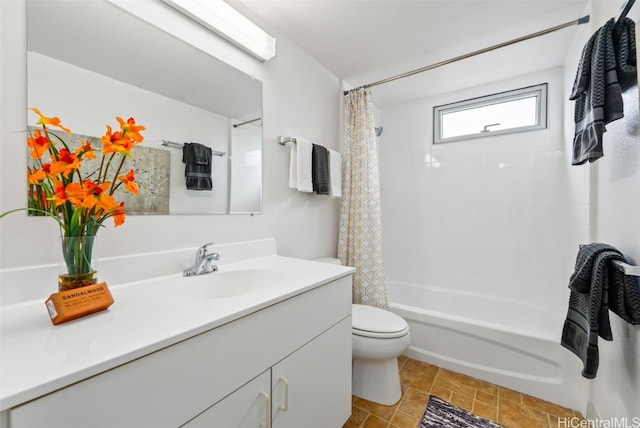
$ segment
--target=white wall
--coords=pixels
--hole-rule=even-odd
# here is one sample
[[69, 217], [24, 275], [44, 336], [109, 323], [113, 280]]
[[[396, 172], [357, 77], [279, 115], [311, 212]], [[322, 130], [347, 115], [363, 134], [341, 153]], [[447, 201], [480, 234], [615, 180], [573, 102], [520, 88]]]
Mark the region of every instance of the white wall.
[[[383, 109], [380, 119], [385, 128], [380, 142], [381, 157], [383, 232], [386, 272], [389, 279], [474, 292], [520, 300], [547, 308], [562, 319], [568, 297], [566, 282], [573, 266], [571, 256], [575, 244], [567, 208], [571, 203], [565, 172], [570, 162], [563, 144], [563, 89], [562, 70], [557, 68], [509, 80]], [[548, 82], [548, 129], [433, 145], [433, 107], [438, 105]]]
[[[264, 183], [264, 213], [256, 216], [237, 215], [161, 216], [130, 216], [122, 227], [115, 229], [109, 226], [100, 233], [100, 256], [107, 257], [181, 248], [195, 248], [208, 241], [228, 242], [269, 237], [277, 238], [279, 254], [308, 258], [335, 254], [337, 242], [337, 220], [338, 200], [296, 192], [288, 188], [288, 152], [275, 141], [279, 135], [299, 135], [337, 150], [339, 142], [339, 106], [341, 94], [338, 79], [284, 37], [278, 37], [278, 56], [263, 64], [201, 29], [186, 25], [188, 34], [201, 48], [249, 74], [263, 81]], [[26, 206], [25, 181], [26, 155], [23, 132], [27, 123], [26, 96], [25, 10], [23, 0], [0, 1], [0, 128], [0, 212]], [[21, 214], [15, 214], [0, 220], [0, 268], [6, 269], [52, 263], [56, 263], [58, 229], [50, 218], [29, 218]], [[132, 2], [151, 13], [154, 9], [144, 2]], [[166, 28], [179, 29], [178, 22]], [[104, 127], [104, 117], [97, 118]]]
[[[608, 125], [604, 138], [605, 156], [589, 167], [591, 241], [609, 243], [640, 264], [640, 115], [638, 86], [626, 91], [624, 95], [625, 117]], [[599, 341], [599, 367], [597, 376], [590, 384], [588, 398], [592, 405], [593, 415], [606, 419], [627, 417], [630, 424], [633, 417], [640, 418], [640, 326], [631, 326], [610, 311], [613, 336], [613, 342]], [[609, 19], [617, 14], [622, 2], [602, 1], [593, 1], [591, 17], [592, 32], [596, 30]], [[640, 18], [640, 9], [636, 4], [628, 16], [638, 23]]]

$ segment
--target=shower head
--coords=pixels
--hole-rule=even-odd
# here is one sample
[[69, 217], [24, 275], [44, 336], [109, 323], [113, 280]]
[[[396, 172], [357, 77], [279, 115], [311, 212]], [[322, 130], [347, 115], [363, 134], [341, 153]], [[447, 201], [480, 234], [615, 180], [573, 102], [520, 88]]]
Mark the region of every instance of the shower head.
[[382, 133], [383, 131], [383, 126], [381, 126], [373, 128], [375, 129], [375, 133], [378, 138]]

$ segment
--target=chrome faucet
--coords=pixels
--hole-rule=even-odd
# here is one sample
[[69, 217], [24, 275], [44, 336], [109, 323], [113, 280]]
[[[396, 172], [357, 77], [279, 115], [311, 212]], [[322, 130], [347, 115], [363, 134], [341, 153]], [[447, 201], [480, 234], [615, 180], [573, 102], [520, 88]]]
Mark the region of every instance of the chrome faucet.
[[219, 254], [209, 252], [209, 247], [214, 244], [212, 242], [204, 245], [199, 248], [196, 253], [196, 257], [194, 266], [183, 271], [183, 276], [192, 276], [204, 274], [214, 272], [218, 270], [218, 266], [215, 265], [211, 262], [219, 260]]

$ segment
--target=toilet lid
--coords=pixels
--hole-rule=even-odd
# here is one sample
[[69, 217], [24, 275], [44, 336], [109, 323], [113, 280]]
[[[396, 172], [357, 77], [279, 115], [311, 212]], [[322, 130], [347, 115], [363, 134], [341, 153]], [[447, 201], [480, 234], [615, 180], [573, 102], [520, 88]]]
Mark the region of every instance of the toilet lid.
[[404, 319], [392, 312], [371, 306], [358, 304], [352, 304], [352, 332], [358, 335], [371, 337], [390, 338], [400, 337], [404, 335], [408, 332], [408, 325]]

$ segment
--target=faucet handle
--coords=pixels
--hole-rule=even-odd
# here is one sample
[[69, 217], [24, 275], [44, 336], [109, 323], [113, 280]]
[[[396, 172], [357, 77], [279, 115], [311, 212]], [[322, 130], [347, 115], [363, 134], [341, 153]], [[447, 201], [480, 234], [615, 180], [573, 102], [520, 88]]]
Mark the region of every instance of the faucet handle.
[[208, 247], [214, 244], [214, 242], [210, 242], [203, 245], [197, 250], [196, 255], [196, 263], [202, 260], [206, 257], [208, 249]]

